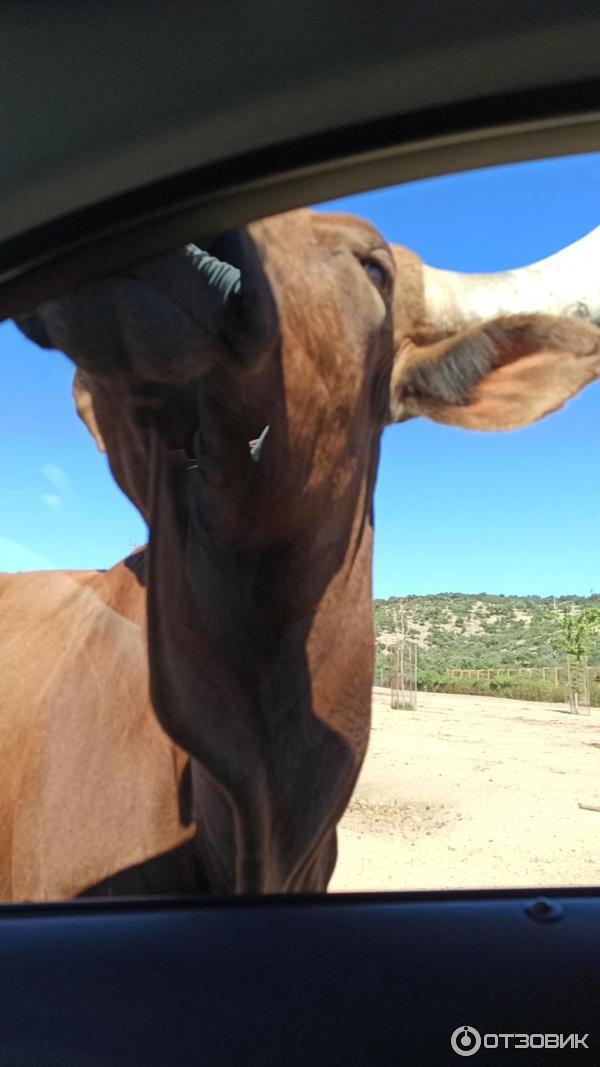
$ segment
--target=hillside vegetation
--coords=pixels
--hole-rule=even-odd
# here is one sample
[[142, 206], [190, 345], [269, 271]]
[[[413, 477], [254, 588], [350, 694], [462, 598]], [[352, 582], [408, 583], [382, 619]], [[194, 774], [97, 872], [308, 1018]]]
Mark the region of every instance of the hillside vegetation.
[[[556, 649], [556, 637], [563, 614], [590, 607], [600, 607], [600, 594], [583, 597], [570, 596], [554, 598], [449, 593], [426, 596], [412, 596], [374, 601], [376, 640], [376, 683], [388, 684], [393, 661], [394, 630], [396, 626], [418, 643], [419, 683], [422, 688], [446, 688], [458, 691], [489, 692], [490, 686], [460, 684], [465, 679], [449, 679], [447, 672], [451, 668], [476, 669], [511, 667], [537, 667], [564, 666], [566, 656]], [[600, 634], [590, 641], [589, 664], [600, 665]], [[492, 691], [502, 692], [509, 684], [498, 679]], [[549, 688], [544, 685], [542, 699], [551, 699]]]

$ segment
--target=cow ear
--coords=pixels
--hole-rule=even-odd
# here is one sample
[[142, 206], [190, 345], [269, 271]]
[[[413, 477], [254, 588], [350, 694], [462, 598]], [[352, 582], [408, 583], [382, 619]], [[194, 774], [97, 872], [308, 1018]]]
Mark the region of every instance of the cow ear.
[[78, 369], [75, 373], [72, 388], [73, 396], [77, 413], [84, 423], [96, 442], [98, 449], [102, 452], [106, 452], [105, 444], [97, 424], [88, 376], [85, 371]]
[[513, 316], [469, 329], [433, 344], [422, 346], [413, 341], [404, 341], [400, 346], [392, 372], [390, 406], [391, 421], [400, 421], [419, 415], [447, 424], [480, 431], [508, 430], [525, 426], [556, 410], [588, 384], [600, 376], [600, 329], [583, 320], [541, 316]]

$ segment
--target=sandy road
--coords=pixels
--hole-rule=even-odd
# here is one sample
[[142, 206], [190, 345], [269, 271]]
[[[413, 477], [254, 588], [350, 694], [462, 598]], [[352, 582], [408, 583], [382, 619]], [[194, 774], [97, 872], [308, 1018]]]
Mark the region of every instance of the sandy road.
[[373, 730], [368, 755], [351, 805], [341, 824], [339, 861], [330, 887], [332, 891], [350, 890], [581, 885], [600, 885], [600, 812], [580, 809], [578, 802], [600, 806], [600, 711], [594, 709], [589, 717], [571, 716], [560, 706], [485, 697], [420, 693], [417, 712], [391, 711], [388, 698], [375, 693]]

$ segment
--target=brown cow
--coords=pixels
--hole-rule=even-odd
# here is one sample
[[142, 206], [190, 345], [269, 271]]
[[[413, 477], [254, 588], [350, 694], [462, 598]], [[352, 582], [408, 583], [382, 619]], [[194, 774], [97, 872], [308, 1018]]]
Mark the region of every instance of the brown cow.
[[555, 409], [600, 374], [600, 318], [590, 265], [598, 233], [538, 266], [504, 275], [472, 278], [431, 270], [405, 250], [390, 248], [373, 226], [352, 217], [303, 211], [271, 219], [221, 239], [212, 251], [241, 268], [242, 294], [222, 305], [208, 323], [190, 248], [45, 306], [23, 325], [41, 344], [61, 346], [79, 366], [74, 389], [79, 412], [108, 456], [113, 475], [149, 523], [150, 548], [105, 573], [47, 573], [6, 577], [0, 589], [2, 612], [2, 892], [4, 899], [67, 897], [87, 890], [251, 892], [325, 890], [335, 864], [337, 824], [348, 804], [368, 741], [374, 641], [371, 604], [372, 506], [381, 432], [386, 423], [421, 415], [458, 426], [495, 430], [523, 426]]

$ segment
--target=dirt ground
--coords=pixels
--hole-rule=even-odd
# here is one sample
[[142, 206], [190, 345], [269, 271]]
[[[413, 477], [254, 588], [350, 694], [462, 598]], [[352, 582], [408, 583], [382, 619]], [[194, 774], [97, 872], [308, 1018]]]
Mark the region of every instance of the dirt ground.
[[564, 706], [455, 694], [420, 694], [417, 711], [392, 711], [386, 691], [374, 692], [373, 727], [369, 751], [352, 802], [341, 824], [339, 860], [329, 890], [385, 890], [523, 886], [600, 885], [600, 811], [584, 810], [578, 804], [600, 806], [600, 710], [592, 710], [590, 717], [568, 715]]

